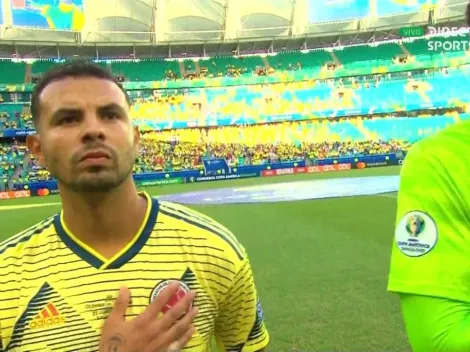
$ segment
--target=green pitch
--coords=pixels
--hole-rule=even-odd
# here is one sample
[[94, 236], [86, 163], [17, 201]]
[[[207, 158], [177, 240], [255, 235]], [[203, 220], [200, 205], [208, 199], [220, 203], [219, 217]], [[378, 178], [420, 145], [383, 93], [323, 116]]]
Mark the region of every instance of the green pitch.
[[[271, 338], [270, 352], [331, 352], [336, 351], [359, 352], [410, 352], [404, 331], [397, 297], [385, 292], [394, 229], [396, 198], [392, 195], [382, 195], [292, 202], [206, 206], [194, 207], [224, 224], [233, 231], [249, 251]], [[347, 171], [329, 174], [286, 176], [262, 179], [250, 179], [209, 183], [164, 186], [146, 189], [153, 195], [174, 193], [224, 187], [252, 185], [323, 178], [386, 175], [396, 175], [400, 172], [398, 166], [372, 169]], [[58, 211], [60, 205], [54, 205], [14, 209], [8, 207], [59, 202], [57, 195], [43, 198], [24, 199], [0, 202], [0, 221], [2, 230], [0, 236], [2, 240]]]

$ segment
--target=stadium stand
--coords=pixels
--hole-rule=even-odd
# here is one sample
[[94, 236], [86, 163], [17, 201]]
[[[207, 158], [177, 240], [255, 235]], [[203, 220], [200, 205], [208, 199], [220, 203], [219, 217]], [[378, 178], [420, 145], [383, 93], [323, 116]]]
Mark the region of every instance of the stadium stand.
[[331, 116], [333, 112], [338, 116], [374, 113], [417, 110], [434, 107], [453, 106], [459, 101], [465, 101], [469, 93], [458, 88], [468, 84], [468, 76], [460, 69], [433, 71], [426, 75], [390, 77], [383, 75], [373, 80], [366, 79], [362, 77], [331, 81], [313, 81], [291, 82], [266, 85], [258, 85], [204, 88], [187, 90], [174, 90], [167, 92], [142, 92], [132, 107], [132, 115], [137, 120], [168, 121], [172, 120], [183, 121], [204, 119], [208, 116], [219, 118], [250, 118], [259, 122], [266, 122], [266, 116], [289, 114], [308, 114], [310, 118]]
[[155, 60], [141, 60], [137, 62], [116, 61], [111, 64], [111, 70], [117, 75], [125, 77], [129, 81], [152, 81], [171, 80], [181, 76], [179, 72], [179, 67], [177, 61]]
[[362, 65], [370, 66], [373, 62], [379, 65], [383, 64], [387, 65], [396, 57], [404, 54], [399, 45], [397, 44], [383, 44], [379, 46], [355, 46], [345, 47], [341, 50], [335, 51], [336, 56], [340, 62], [348, 68], [353, 69], [359, 66], [364, 66]]
[[28, 129], [33, 128], [30, 114], [24, 111], [26, 105], [22, 104], [17, 104], [0, 104], [0, 129]]
[[[407, 150], [411, 143], [403, 140], [373, 141], [368, 140], [352, 142], [326, 140], [322, 142], [287, 142], [288, 138], [282, 138], [285, 142], [268, 143], [268, 139], [263, 143], [243, 142], [247, 135], [252, 141], [261, 136], [267, 138], [262, 126], [250, 126], [248, 132], [240, 132], [241, 128], [233, 127], [231, 133], [225, 130], [231, 127], [215, 129], [199, 141], [184, 141], [168, 142], [163, 140], [174, 137], [173, 131], [164, 136], [157, 132], [153, 132], [145, 135], [142, 140], [139, 159], [134, 168], [134, 173], [164, 172], [201, 169], [203, 157], [222, 158], [226, 159], [231, 166], [237, 166], [267, 164], [277, 162], [303, 160], [307, 158], [312, 159], [320, 159], [332, 157], [370, 155], [383, 154]], [[0, 176], [2, 180], [0, 187], [4, 190], [8, 188], [19, 187], [25, 183], [36, 181], [47, 181], [53, 179], [49, 173], [39, 167], [36, 161], [26, 150], [26, 144], [16, 141], [14, 145], [8, 144], [2, 144], [0, 148], [0, 160], [2, 166]], [[233, 142], [224, 141], [224, 136], [233, 135], [244, 133], [242, 140], [234, 138]], [[188, 140], [197, 140], [201, 135], [200, 130], [192, 130], [193, 138], [181, 138]], [[293, 128], [299, 128], [299, 124], [294, 124]]]
[[279, 71], [286, 71], [309, 70], [315, 70], [319, 71], [328, 62], [333, 60], [332, 56], [326, 51], [313, 51], [304, 54], [299, 52], [287, 53], [281, 53], [274, 56], [269, 56], [267, 59], [273, 69]]
[[[225, 56], [200, 60], [186, 59], [182, 61], [155, 59], [132, 61], [99, 62], [129, 82], [173, 81], [183, 78], [209, 79], [206, 87], [185, 87], [174, 89], [135, 89], [129, 91], [133, 101], [131, 112], [135, 124], [140, 126], [143, 132], [140, 157], [133, 171], [140, 173], [201, 169], [204, 157], [225, 158], [231, 166], [266, 164], [282, 161], [313, 160], [332, 157], [370, 155], [407, 151], [412, 143], [459, 121], [470, 117], [463, 102], [470, 98], [469, 94], [458, 87], [469, 84], [466, 66], [452, 67], [364, 76], [364, 75], [326, 79], [311, 79], [323, 73], [329, 64], [345, 67], [353, 72], [365, 67], [387, 67], [400, 64], [394, 59], [408, 52], [416, 59], [422, 61], [431, 60], [425, 39], [401, 44], [393, 43], [376, 46], [349, 47], [333, 51], [289, 52], [266, 57], [252, 56], [241, 58]], [[0, 190], [17, 188], [29, 182], [51, 180], [51, 175], [40, 168], [25, 148], [24, 139], [18, 138], [13, 142], [3, 141], [0, 148]], [[28, 106], [30, 92], [0, 93], [0, 131], [33, 129]], [[5, 72], [0, 83], [19, 84], [27, 81], [27, 64], [33, 77], [38, 77], [57, 63], [51, 60], [41, 60], [30, 64], [0, 61], [0, 66]], [[294, 81], [228, 86], [210, 86], [210, 78], [229, 77], [249, 78], [260, 74], [288, 74], [299, 73]], [[165, 122], [164, 128], [155, 124]], [[457, 52], [445, 55], [463, 55]]]
[[[223, 326], [217, 342], [221, 350], [260, 349], [259, 318], [264, 311], [271, 336], [268, 351], [338, 350], [363, 351], [405, 351], [410, 349], [398, 310], [383, 296], [384, 260], [390, 248], [399, 169], [412, 145], [470, 117], [470, 51], [459, 45], [444, 48], [445, 43], [469, 42], [468, 33], [460, 38], [431, 36], [429, 27], [465, 26], [463, 18], [467, 0], [362, 0], [358, 1], [304, 0], [268, 0], [250, 1], [228, 0], [93, 0], [0, 0], [0, 201], [0, 210], [4, 210], [2, 241], [60, 208], [57, 198], [13, 200], [59, 194], [57, 181], [28, 150], [25, 138], [35, 132], [30, 109], [32, 91], [43, 74], [62, 62], [93, 62], [110, 70], [129, 93], [131, 123], [140, 129], [139, 151], [133, 169], [136, 187], [158, 197], [199, 208], [191, 198], [199, 194], [209, 215], [229, 228], [254, 256], [260, 283], [259, 292], [267, 301], [257, 302], [256, 323], [250, 334], [258, 346], [243, 343]], [[88, 350], [97, 342], [84, 336], [83, 345], [69, 339], [48, 339], [45, 332], [48, 306], [54, 306], [62, 316], [69, 308], [56, 293], [57, 283], [31, 280], [33, 287], [20, 293], [20, 306], [30, 294], [38, 293], [17, 323], [7, 317], [3, 346], [8, 351], [28, 349], [24, 344], [37, 343], [33, 335], [41, 336], [38, 349]], [[202, 269], [198, 263], [179, 275], [190, 289], [198, 289], [202, 314], [213, 314], [207, 298], [190, 269]], [[109, 293], [101, 293], [101, 301], [89, 309], [91, 319], [101, 320], [108, 311]], [[152, 241], [178, 257], [170, 236], [161, 240], [152, 235]], [[158, 286], [152, 291], [137, 287], [145, 303], [157, 295]], [[304, 313], [319, 307], [315, 331]], [[418, 216], [414, 220], [426, 221], [425, 235], [406, 228], [425, 242], [430, 222]], [[191, 348], [206, 339], [203, 330], [214, 328], [205, 323]], [[302, 307], [283, 309], [283, 302], [300, 302]], [[224, 207], [217, 205], [225, 201], [253, 204]], [[152, 277], [160, 273], [145, 275], [151, 285], [163, 286]], [[12, 237], [3, 247], [8, 250], [19, 242]], [[46, 251], [57, 270], [64, 266]], [[227, 232], [208, 224], [222, 239]], [[323, 199], [314, 203], [299, 200], [307, 197]], [[219, 350], [213, 345], [200, 348], [204, 350]], [[121, 266], [122, 259], [108, 266]], [[24, 248], [20, 239], [17, 254]], [[35, 278], [34, 269], [25, 273]], [[193, 214], [181, 214], [188, 221]], [[452, 169], [449, 158], [444, 166]], [[273, 277], [277, 285], [268, 284]]]

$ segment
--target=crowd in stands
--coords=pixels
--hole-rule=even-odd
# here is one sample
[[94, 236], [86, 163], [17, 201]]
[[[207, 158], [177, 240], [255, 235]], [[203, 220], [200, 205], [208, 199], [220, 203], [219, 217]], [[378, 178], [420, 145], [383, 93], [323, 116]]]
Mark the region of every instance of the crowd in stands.
[[25, 113], [16, 113], [12, 114], [4, 112], [0, 112], [0, 129], [32, 129], [33, 127], [32, 118], [31, 114]]
[[177, 75], [172, 70], [169, 70], [165, 71], [165, 79], [168, 80], [175, 80], [177, 79]]
[[232, 87], [190, 91], [174, 91], [174, 93], [166, 92], [162, 96], [158, 91], [153, 94], [137, 99], [132, 108], [132, 115], [135, 119], [156, 120], [176, 120], [180, 121], [205, 119], [209, 117], [220, 117], [229, 116], [233, 117], [250, 116], [256, 119], [265, 115], [276, 115], [300, 113], [309, 113], [323, 109], [344, 108], [355, 108], [355, 102], [351, 89], [345, 89], [336, 96], [332, 95], [325, 99], [313, 96], [309, 98], [302, 99], [295, 95], [312, 89], [316, 86], [320, 88], [324, 85], [334, 93], [335, 84], [309, 81], [296, 82], [262, 85], [255, 85], [248, 87]]
[[[262, 116], [277, 115], [297, 113], [309, 114], [320, 109], [337, 107], [354, 108], [354, 97], [347, 90], [340, 92], [341, 99], [333, 97], [326, 99], [311, 98], [306, 101], [299, 100], [294, 94], [284, 94], [288, 92], [301, 92], [311, 89], [316, 86], [327, 85], [334, 87], [341, 83], [335, 82], [324, 82], [304, 81], [287, 83], [264, 85], [255, 85], [248, 87], [235, 87], [215, 89], [208, 92], [202, 89], [195, 91], [181, 90], [151, 91], [133, 92], [134, 102], [131, 108], [131, 116], [137, 120], [175, 121], [202, 120], [210, 118], [251, 116], [256, 119]], [[4, 105], [0, 106], [0, 128], [31, 128], [30, 114], [15, 112], [1, 112]]]
[[433, 77], [438, 77], [448, 74], [448, 70], [442, 70], [418, 72], [414, 75], [400, 74], [393, 76], [389, 74], [377, 75], [373, 77], [354, 77], [326, 80], [313, 80], [244, 86], [221, 87], [193, 89], [179, 89], [132, 92], [135, 100], [131, 110], [133, 119], [141, 120], [166, 121], [172, 120], [179, 121], [194, 121], [215, 118], [229, 117], [233, 118], [248, 117], [261, 121], [265, 116], [292, 114], [305, 114], [311, 117], [321, 116], [322, 111], [335, 111], [341, 109], [351, 110], [364, 108], [379, 107], [396, 109], [401, 108], [406, 109], [406, 101], [416, 104], [423, 103], [429, 104], [433, 97], [439, 94], [441, 88], [432, 86], [428, 81]]
[[[295, 161], [307, 159], [311, 161], [331, 157], [383, 154], [409, 150], [410, 143], [399, 141], [377, 141], [307, 143], [297, 146], [293, 144], [281, 143], [274, 145], [258, 145], [251, 147], [241, 144], [221, 144], [211, 143], [203, 144], [187, 142], [165, 142], [154, 139], [142, 139], [140, 154], [134, 169], [134, 173], [163, 172], [202, 169], [202, 159], [208, 157], [226, 158], [230, 166], [256, 165], [287, 161]], [[17, 150], [25, 150], [25, 145], [17, 142], [15, 146], [0, 144], [0, 160], [2, 160], [0, 170], [0, 190], [11, 188], [15, 184], [20, 184], [38, 181], [46, 181], [54, 179], [49, 172], [39, 167], [33, 157], [23, 151], [18, 153]]]
[[7, 141], [0, 143], [0, 191], [5, 189], [12, 188], [14, 183], [26, 183], [30, 181], [28, 177], [31, 170], [29, 166], [30, 162], [29, 153], [27, 152], [25, 143], [15, 140], [13, 141]]
[[[257, 85], [200, 89], [175, 89], [161, 90], [129, 91], [134, 101], [131, 110], [131, 115], [135, 120], [144, 121], [200, 121], [225, 117], [232, 118], [244, 118], [248, 117], [261, 123], [268, 116], [274, 116], [294, 114], [306, 115], [310, 118], [319, 117], [324, 109], [356, 109], [372, 104], [382, 97], [381, 93], [371, 101], [366, 100], [367, 96], [371, 97], [374, 91], [366, 92], [359, 92], [359, 88], [378, 88], [382, 85], [400, 78], [386, 75], [380, 75], [373, 77], [352, 77], [344, 79], [317, 81], [308, 80], [304, 81]], [[22, 111], [26, 108], [26, 103], [2, 103], [0, 98], [0, 129], [13, 128], [32, 128], [32, 122], [29, 114]], [[429, 94], [438, 94], [438, 90], [432, 91], [432, 87], [422, 85], [422, 92], [419, 84], [408, 89], [408, 81], [413, 82], [419, 76], [406, 76], [398, 89], [410, 95], [410, 100], [424, 103], [428, 103]], [[398, 95], [380, 102], [381, 105], [387, 104], [398, 109], [402, 100]], [[433, 74], [446, 74], [439, 70]], [[396, 105], [393, 99], [397, 100]]]
[[164, 142], [157, 139], [143, 139], [140, 156], [134, 169], [136, 173], [190, 170], [202, 168], [202, 158], [225, 158], [231, 166], [260, 165], [288, 161], [308, 160], [312, 162], [319, 159], [366, 155], [374, 155], [391, 153], [408, 150], [412, 143], [401, 141], [377, 141], [343, 142], [303, 143], [299, 145], [284, 143], [279, 143], [274, 145], [262, 144], [249, 147], [245, 145], [233, 143], [232, 144], [210, 143], [205, 144], [190, 142]]
[[[341, 122], [317, 119], [312, 115], [319, 110], [329, 108], [356, 108], [358, 99], [354, 92], [362, 88], [376, 88], [394, 78], [389, 75], [377, 75], [373, 77], [363, 77], [318, 81], [310, 80], [261, 85], [199, 89], [181, 89], [132, 92], [134, 101], [131, 110], [132, 117], [137, 120], [182, 121], [224, 117], [302, 114], [312, 119], [308, 121], [275, 123], [243, 126], [239, 125], [211, 128], [177, 129], [146, 133], [142, 136], [140, 154], [134, 169], [136, 173], [160, 171], [167, 172], [202, 168], [202, 158], [225, 158], [233, 166], [265, 164], [284, 161], [311, 160], [333, 157], [383, 154], [409, 150], [411, 138], [396, 139], [401, 133], [389, 134], [385, 139], [379, 130], [368, 130], [371, 124], [363, 123], [363, 118], [341, 120]], [[0, 191], [9, 188], [16, 184], [53, 179], [49, 173], [38, 166], [36, 161], [26, 149], [23, 141], [0, 143]], [[0, 129], [19, 129], [32, 128], [31, 115], [27, 113], [26, 103], [15, 107], [16, 101], [5, 101], [0, 107]], [[247, 59], [252, 65], [245, 66], [233, 60], [207, 62], [201, 65], [201, 70], [209, 75], [219, 75], [238, 76], [253, 73], [245, 67], [256, 68], [261, 61], [260, 57]], [[297, 61], [285, 64], [279, 61], [272, 66], [293, 71], [301, 69], [305, 62]], [[434, 133], [435, 127], [429, 125], [429, 132], [417, 129], [415, 135], [407, 134], [409, 138]], [[165, 73], [166, 79], [177, 79], [172, 65]], [[397, 124], [380, 127], [385, 128], [391, 127], [392, 132], [400, 132], [404, 125]], [[407, 81], [417, 77], [406, 74], [402, 87], [407, 87]], [[317, 92], [323, 91], [323, 96], [312, 94], [315, 88]], [[196, 71], [195, 67], [189, 66], [189, 70]], [[424, 93], [419, 99], [426, 98]]]
[[[202, 129], [181, 129], [146, 133], [142, 135], [139, 155], [134, 169], [134, 173], [161, 172], [202, 169], [203, 158], [225, 158], [231, 166], [256, 165], [287, 161], [312, 160], [333, 157], [385, 154], [401, 151], [407, 151], [411, 143], [400, 140], [364, 140], [357, 141], [320, 130], [317, 135], [308, 128], [305, 122], [296, 122], [267, 125], [235, 126], [222, 128]], [[52, 176], [38, 165], [35, 159], [26, 149], [24, 142], [14, 141], [0, 144], [0, 190], [12, 188], [14, 184], [51, 180]], [[291, 133], [297, 130], [298, 134]]]

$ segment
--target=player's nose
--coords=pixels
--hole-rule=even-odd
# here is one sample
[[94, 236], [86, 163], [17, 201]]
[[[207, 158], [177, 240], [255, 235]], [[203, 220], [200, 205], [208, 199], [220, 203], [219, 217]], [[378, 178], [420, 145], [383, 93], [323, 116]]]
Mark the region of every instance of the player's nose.
[[101, 140], [101, 141], [105, 139], [105, 135], [103, 122], [97, 114], [93, 112], [87, 112], [84, 119], [83, 124], [82, 141], [87, 142], [95, 140]]

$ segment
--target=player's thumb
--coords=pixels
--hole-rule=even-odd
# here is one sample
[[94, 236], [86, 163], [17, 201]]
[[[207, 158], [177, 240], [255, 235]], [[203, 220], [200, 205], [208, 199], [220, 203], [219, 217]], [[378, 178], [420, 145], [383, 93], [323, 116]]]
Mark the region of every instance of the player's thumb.
[[125, 315], [130, 302], [130, 290], [126, 286], [122, 286], [119, 291], [119, 293], [114, 305], [111, 315], [116, 317], [123, 318]]

